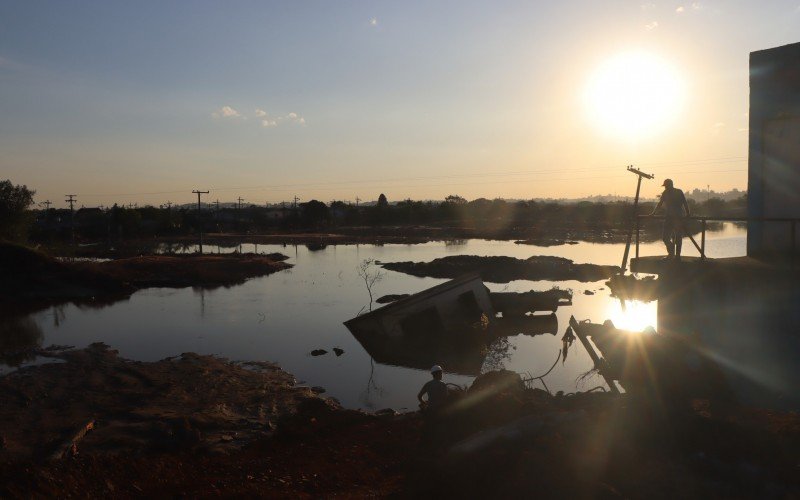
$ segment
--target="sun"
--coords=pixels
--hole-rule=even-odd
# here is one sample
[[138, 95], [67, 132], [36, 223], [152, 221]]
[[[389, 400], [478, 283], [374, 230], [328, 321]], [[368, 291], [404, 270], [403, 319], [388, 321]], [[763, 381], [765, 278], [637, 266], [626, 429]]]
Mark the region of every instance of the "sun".
[[638, 51], [618, 54], [599, 65], [590, 78], [585, 93], [585, 104], [588, 117], [592, 123], [605, 133], [624, 139], [640, 139], [653, 136], [663, 131], [673, 124], [678, 115], [684, 99], [684, 83], [675, 69], [665, 61], [650, 53]]

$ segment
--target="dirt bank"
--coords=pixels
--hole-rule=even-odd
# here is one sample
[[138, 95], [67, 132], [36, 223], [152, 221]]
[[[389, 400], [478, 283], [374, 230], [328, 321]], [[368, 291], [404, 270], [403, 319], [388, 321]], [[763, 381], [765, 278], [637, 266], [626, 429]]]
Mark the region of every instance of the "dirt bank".
[[483, 280], [498, 283], [505, 283], [515, 280], [550, 280], [554, 281], [573, 280], [585, 282], [607, 279], [620, 271], [617, 266], [603, 266], [591, 264], [577, 264], [566, 258], [546, 256], [534, 256], [524, 260], [505, 256], [475, 256], [461, 255], [440, 258], [424, 263], [407, 262], [381, 263], [384, 268], [420, 277], [453, 278], [469, 273], [479, 273]]
[[5, 402], [0, 409], [0, 430], [5, 444], [4, 456], [19, 459], [41, 458], [51, 455], [63, 441], [94, 419], [98, 427], [79, 443], [82, 452], [124, 453], [146, 450], [202, 448], [206, 450], [241, 447], [242, 442], [267, 433], [277, 420], [295, 411], [298, 404], [315, 396], [311, 389], [294, 387], [294, 377], [269, 363], [249, 363], [238, 365], [217, 358], [189, 353], [154, 363], [135, 362], [118, 357], [117, 352], [102, 344], [94, 344], [84, 350], [42, 351], [38, 354], [59, 362], [18, 370], [0, 379], [0, 398]]
[[15, 311], [38, 308], [69, 301], [99, 305], [126, 297], [138, 289], [155, 286], [166, 287], [178, 287], [195, 286], [209, 288], [241, 284], [249, 278], [266, 275], [291, 266], [282, 261], [288, 258], [280, 254], [263, 255], [243, 254], [218, 255], [156, 256], [134, 257], [103, 262], [69, 261], [60, 261], [40, 252], [24, 247], [0, 242], [0, 275], [4, 276], [0, 283], [0, 310]]
[[[86, 496], [255, 496], [304, 498], [337, 496], [598, 498], [759, 497], [791, 498], [800, 493], [800, 477], [796, 474], [800, 428], [799, 416], [720, 406], [705, 400], [672, 403], [592, 392], [556, 396], [526, 386], [517, 374], [503, 371], [481, 375], [468, 390], [453, 392], [451, 405], [431, 427], [414, 414], [377, 416], [343, 409], [291, 384], [291, 377], [271, 365], [258, 363], [258, 372], [209, 357], [189, 354], [155, 363], [138, 363], [122, 360], [101, 345], [65, 355], [66, 363], [27, 369], [0, 380], [0, 395], [9, 403], [0, 408], [0, 430], [6, 447], [0, 450], [0, 495], [12, 498]], [[92, 419], [98, 424], [64, 457], [52, 458], [52, 451]]]
[[[334, 400], [320, 398], [310, 388], [296, 387], [294, 378], [271, 363], [237, 363], [189, 353], [153, 363], [127, 361], [100, 343], [83, 350], [43, 353], [62, 362], [23, 369], [0, 379], [0, 480], [0, 497], [133, 495], [156, 496], [187, 494], [205, 496], [218, 492], [276, 492], [306, 495], [334, 491], [362, 495], [372, 491], [396, 490], [397, 463], [407, 454], [402, 444], [416, 428], [402, 420], [384, 424], [379, 417], [341, 409]], [[94, 428], [71, 445], [73, 438], [91, 422]], [[378, 444], [368, 443], [378, 435], [382, 438]]]

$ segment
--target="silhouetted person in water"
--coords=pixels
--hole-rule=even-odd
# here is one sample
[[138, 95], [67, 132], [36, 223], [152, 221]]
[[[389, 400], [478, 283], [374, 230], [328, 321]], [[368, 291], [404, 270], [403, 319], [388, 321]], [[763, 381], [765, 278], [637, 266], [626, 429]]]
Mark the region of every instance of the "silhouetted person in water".
[[683, 191], [674, 187], [672, 179], [665, 179], [663, 183], [664, 189], [658, 203], [650, 215], [654, 215], [663, 205], [665, 210], [665, 216], [662, 237], [668, 252], [668, 258], [674, 258], [680, 260], [684, 230], [684, 218], [690, 215], [689, 207]]

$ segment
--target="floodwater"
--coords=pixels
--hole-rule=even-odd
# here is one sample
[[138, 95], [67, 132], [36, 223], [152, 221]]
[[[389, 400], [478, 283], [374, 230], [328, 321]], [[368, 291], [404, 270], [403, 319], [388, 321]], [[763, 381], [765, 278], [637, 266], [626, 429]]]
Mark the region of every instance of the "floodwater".
[[[375, 363], [342, 323], [358, 314], [369, 302], [367, 291], [355, 270], [360, 262], [369, 258], [384, 262], [403, 261], [426, 261], [449, 255], [503, 255], [525, 258], [535, 255], [554, 255], [569, 258], [578, 263], [620, 264], [625, 245], [592, 243], [544, 247], [489, 240], [462, 240], [411, 245], [338, 245], [312, 251], [304, 246], [260, 245], [245, 244], [231, 249], [205, 245], [206, 252], [255, 251], [262, 253], [280, 252], [288, 256], [293, 268], [235, 286], [213, 290], [152, 288], [137, 292], [128, 299], [103, 308], [63, 305], [5, 323], [6, 336], [18, 328], [24, 337], [44, 347], [52, 344], [82, 347], [99, 340], [119, 350], [121, 356], [141, 361], [154, 361], [189, 351], [222, 356], [234, 360], [260, 360], [277, 362], [304, 384], [323, 387], [344, 405], [351, 408], [412, 410], [416, 408], [416, 393], [429, 376], [427, 371]], [[545, 290], [555, 286], [574, 290], [573, 305], [557, 310], [558, 335], [513, 336], [494, 343], [488, 350], [484, 369], [501, 367], [535, 376], [545, 373], [555, 362], [570, 315], [597, 323], [610, 319], [620, 328], [641, 330], [649, 325], [657, 329], [656, 303], [627, 302], [624, 307], [610, 295], [604, 282], [548, 281], [516, 281], [506, 284], [486, 283], [492, 291]], [[604, 384], [598, 376], [577, 380], [593, 366], [580, 343], [574, 343], [564, 364], [561, 360], [545, 380], [550, 391], [586, 390]], [[745, 230], [727, 223], [721, 231], [707, 233], [707, 256], [711, 257], [745, 256]], [[415, 277], [387, 270], [384, 277], [373, 289], [376, 298], [385, 294], [415, 293], [446, 280]], [[640, 256], [664, 254], [662, 243], [641, 244]], [[4, 358], [0, 349], [0, 375], [24, 361]], [[466, 386], [472, 377], [447, 373], [444, 381]], [[684, 241], [684, 255], [698, 255], [688, 240]], [[309, 353], [318, 348], [329, 352], [316, 358]], [[331, 351], [336, 346], [345, 351], [338, 357]], [[183, 251], [195, 251], [191, 247], [182, 247]]]

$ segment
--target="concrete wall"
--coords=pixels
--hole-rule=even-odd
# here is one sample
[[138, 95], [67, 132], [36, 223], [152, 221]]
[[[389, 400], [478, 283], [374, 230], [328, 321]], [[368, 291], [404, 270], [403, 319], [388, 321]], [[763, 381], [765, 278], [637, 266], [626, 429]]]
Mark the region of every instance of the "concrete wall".
[[384, 333], [395, 338], [403, 335], [401, 321], [410, 315], [421, 312], [433, 306], [437, 311], [443, 327], [448, 330], [457, 330], [466, 318], [463, 306], [458, 299], [463, 293], [472, 292], [480, 309], [491, 316], [492, 308], [488, 293], [481, 279], [475, 279], [459, 285], [427, 299], [414, 302], [402, 307], [388, 311], [380, 317]]
[[[800, 218], [800, 43], [751, 53], [750, 58], [749, 168], [748, 181], [748, 213], [751, 218]], [[786, 222], [751, 222], [748, 226], [748, 255], [757, 257], [788, 256], [792, 250], [791, 225]], [[795, 251], [800, 251], [800, 235], [795, 236]]]

